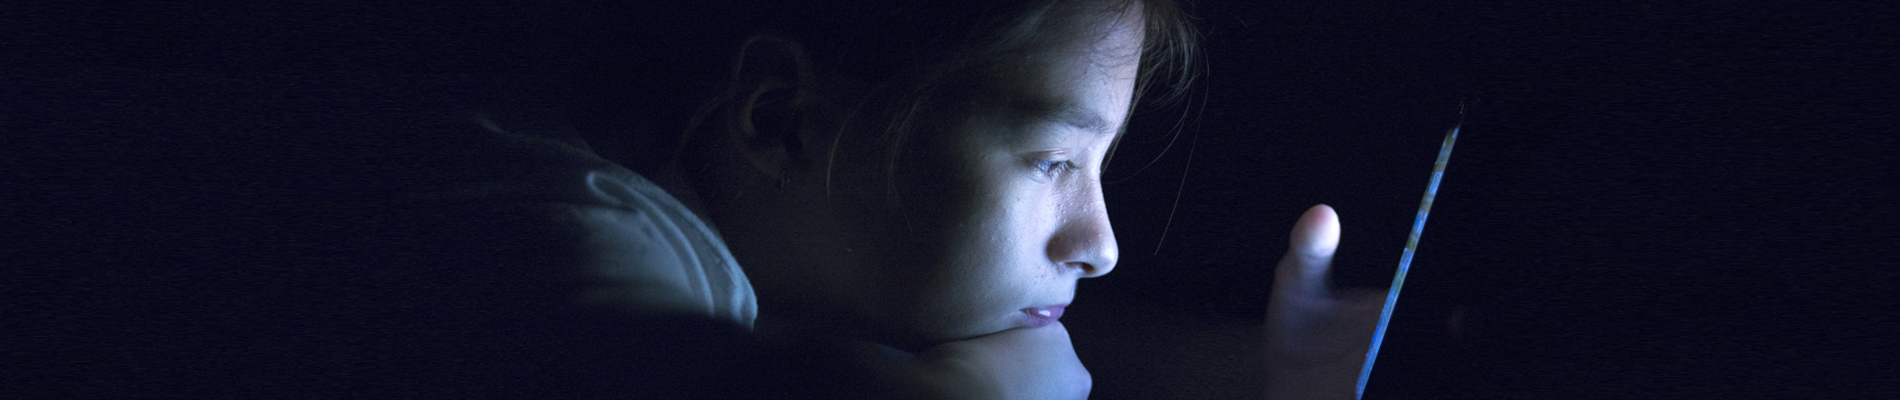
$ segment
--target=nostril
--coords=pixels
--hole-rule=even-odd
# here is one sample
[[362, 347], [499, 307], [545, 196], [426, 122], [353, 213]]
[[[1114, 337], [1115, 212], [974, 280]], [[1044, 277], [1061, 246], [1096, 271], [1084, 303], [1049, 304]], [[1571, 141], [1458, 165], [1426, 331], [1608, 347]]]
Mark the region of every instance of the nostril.
[[1083, 262], [1070, 262], [1069, 265], [1079, 271], [1080, 271], [1083, 278], [1090, 278], [1105, 275], [1109, 269], [1100, 267], [1099, 265], [1093, 263]]

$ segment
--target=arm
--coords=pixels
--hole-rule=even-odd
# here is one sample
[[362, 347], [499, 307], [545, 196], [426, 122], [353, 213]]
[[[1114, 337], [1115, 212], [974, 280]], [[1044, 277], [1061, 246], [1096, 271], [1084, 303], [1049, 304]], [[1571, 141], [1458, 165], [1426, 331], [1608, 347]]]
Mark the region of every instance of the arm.
[[942, 344], [915, 353], [864, 341], [815, 338], [750, 340], [752, 351], [743, 374], [716, 379], [745, 384], [710, 387], [713, 398], [933, 399], [938, 400], [983, 399], [1086, 399], [1093, 381], [1075, 355], [1064, 326], [1057, 324], [1035, 329], [1014, 329], [974, 338]]
[[910, 359], [886, 356], [873, 358], [872, 366], [881, 370], [895, 382], [919, 389], [930, 398], [945, 399], [1086, 399], [1092, 386], [1092, 378], [1076, 356], [1066, 328], [1058, 324], [1032, 329], [1014, 329], [972, 339], [944, 344], [930, 348]]

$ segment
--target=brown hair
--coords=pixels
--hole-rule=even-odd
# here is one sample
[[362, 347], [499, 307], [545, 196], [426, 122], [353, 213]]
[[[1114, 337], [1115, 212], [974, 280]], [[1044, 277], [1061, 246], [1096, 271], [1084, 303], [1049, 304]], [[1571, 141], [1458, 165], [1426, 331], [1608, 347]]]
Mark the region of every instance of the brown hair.
[[[1050, 11], [1075, 8], [1086, 0], [926, 0], [895, 2], [828, 0], [786, 1], [736, 0], [706, 0], [702, 1], [641, 3], [640, 10], [599, 13], [605, 15], [643, 15], [645, 21], [591, 20], [605, 41], [588, 50], [591, 60], [580, 69], [591, 84], [583, 86], [582, 108], [593, 109], [592, 124], [622, 127], [591, 130], [588, 140], [607, 157], [640, 172], [653, 172], [678, 156], [686, 138], [731, 93], [723, 85], [732, 60], [732, 49], [755, 35], [766, 33], [798, 41], [830, 87], [850, 90], [824, 92], [837, 97], [827, 101], [845, 107], [850, 119], [889, 124], [871, 136], [849, 140], [887, 154], [892, 169], [920, 124], [940, 86], [959, 69], [994, 59], [1009, 43], [1048, 40], [1054, 36], [1038, 29], [1038, 19]], [[1201, 69], [1197, 33], [1190, 15], [1172, 0], [1106, 0], [1106, 7], [1091, 5], [1091, 9], [1119, 15], [1129, 7], [1140, 7], [1145, 27], [1133, 107], [1156, 108], [1175, 104], [1194, 88]], [[629, 138], [627, 126], [639, 131]]]

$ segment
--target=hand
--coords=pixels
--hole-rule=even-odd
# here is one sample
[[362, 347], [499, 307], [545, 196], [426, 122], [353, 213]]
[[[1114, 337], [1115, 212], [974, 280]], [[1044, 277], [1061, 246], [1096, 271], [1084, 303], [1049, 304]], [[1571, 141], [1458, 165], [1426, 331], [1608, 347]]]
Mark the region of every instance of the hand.
[[1092, 387], [1092, 378], [1076, 356], [1067, 331], [1059, 322], [1045, 327], [1013, 329], [975, 338], [937, 345], [912, 356], [901, 354], [900, 350], [884, 347], [860, 354], [892, 385], [888, 387], [891, 398], [966, 399], [1086, 399]]
[[1288, 252], [1277, 267], [1268, 311], [1267, 332], [1267, 395], [1269, 399], [1354, 399], [1357, 383], [1384, 301], [1381, 293], [1367, 291], [1339, 294], [1333, 293], [1329, 280], [1331, 259], [1337, 247], [1340, 229], [1337, 216], [1330, 206], [1318, 205], [1309, 209], [1294, 226]]

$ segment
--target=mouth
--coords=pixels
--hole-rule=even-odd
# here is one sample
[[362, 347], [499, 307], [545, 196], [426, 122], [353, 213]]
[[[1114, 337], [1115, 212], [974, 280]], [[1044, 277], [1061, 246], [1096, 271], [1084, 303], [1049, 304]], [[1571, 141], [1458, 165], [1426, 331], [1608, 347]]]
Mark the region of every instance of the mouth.
[[1066, 305], [1025, 308], [1021, 310], [1028, 327], [1033, 328], [1038, 328], [1054, 324], [1063, 315]]

